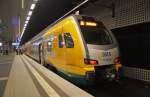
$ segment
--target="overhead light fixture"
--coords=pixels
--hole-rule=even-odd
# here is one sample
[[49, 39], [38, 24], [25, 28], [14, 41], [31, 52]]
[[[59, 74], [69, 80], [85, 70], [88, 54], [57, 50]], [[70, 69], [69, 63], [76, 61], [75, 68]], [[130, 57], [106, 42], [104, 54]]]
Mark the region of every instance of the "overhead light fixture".
[[24, 33], [25, 30], [23, 29], [22, 33]]
[[26, 27], [28, 25], [26, 24], [23, 26]]
[[36, 4], [32, 4], [30, 8], [32, 11], [34, 9]]
[[24, 33], [24, 31], [22, 31], [21, 35], [21, 39]]
[[4, 45], [2, 44], [4, 43], [0, 42], [0, 46]]
[[25, 27], [24, 25], [23, 30], [25, 30], [26, 26]]
[[37, 2], [39, 0], [32, 0]]
[[30, 20], [30, 16], [28, 16], [26, 20], [29, 21]]
[[28, 24], [29, 21], [25, 21], [25, 24]]
[[32, 15], [32, 11], [29, 11], [28, 16], [31, 16]]
[[[24, 33], [28, 23], [32, 15], [34, 8], [35, 10], [36, 2], [37, 4], [38, 0], [33, 0], [33, 3], [31, 4], [30, 9], [27, 16], [24, 26], [22, 30], [21, 37], [21, 39]], [[25, 0], [23, 0], [23, 1], [24, 1]]]
[[22, 0], [22, 9], [24, 9], [24, 0]]
[[23, 28], [23, 33], [25, 30], [25, 28]]

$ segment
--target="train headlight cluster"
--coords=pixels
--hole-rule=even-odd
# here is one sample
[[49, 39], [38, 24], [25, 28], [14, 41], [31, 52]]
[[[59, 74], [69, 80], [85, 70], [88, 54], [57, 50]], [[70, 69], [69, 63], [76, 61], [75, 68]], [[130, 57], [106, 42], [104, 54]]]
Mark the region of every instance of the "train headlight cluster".
[[94, 65], [98, 64], [98, 61], [97, 60], [89, 59], [84, 59], [84, 63], [87, 64]]

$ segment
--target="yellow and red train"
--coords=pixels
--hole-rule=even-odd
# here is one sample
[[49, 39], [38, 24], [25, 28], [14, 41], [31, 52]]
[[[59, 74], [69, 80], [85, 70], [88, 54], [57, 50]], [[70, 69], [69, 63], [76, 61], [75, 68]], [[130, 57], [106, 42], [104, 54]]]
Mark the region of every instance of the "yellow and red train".
[[44, 30], [24, 45], [23, 46], [24, 50], [25, 48], [25, 53], [31, 57], [37, 60], [43, 64], [47, 64], [52, 67], [56, 69], [56, 70], [72, 80], [81, 83], [89, 82], [89, 81], [101, 78], [105, 79], [109, 79], [113, 80], [118, 78], [119, 72], [122, 66], [120, 63], [119, 56], [119, 51], [117, 42], [115, 38], [111, 32], [106, 28], [102, 22], [92, 17], [85, 16], [79, 15], [71, 15], [59, 21], [56, 23], [51, 25]]

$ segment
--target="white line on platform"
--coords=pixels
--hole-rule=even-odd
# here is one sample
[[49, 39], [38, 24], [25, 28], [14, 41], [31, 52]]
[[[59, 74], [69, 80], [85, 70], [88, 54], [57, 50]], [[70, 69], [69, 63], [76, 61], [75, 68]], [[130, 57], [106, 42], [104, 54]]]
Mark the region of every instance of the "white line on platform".
[[49, 85], [37, 71], [26, 61], [28, 60], [23, 59], [30, 70], [35, 77], [39, 83], [43, 88], [48, 95], [50, 97], [60, 97], [58, 93], [57, 95], [57, 92]]
[[[23, 54], [23, 59], [27, 61], [27, 62], [31, 62], [31, 64], [30, 64], [32, 67], [33, 68], [36, 70], [40, 70], [38, 71], [43, 74], [46, 78], [48, 78], [47, 80], [51, 81], [51, 84], [49, 82], [49, 85], [53, 84], [53, 85], [57, 85], [55, 86], [60, 89], [63, 93], [69, 97], [95, 97], [81, 89], [69, 82], [58, 75], [54, 73], [50, 70], [49, 70], [35, 61], [28, 57], [24, 55]], [[61, 93], [60, 95], [61, 97], [65, 97], [66, 96], [61, 96]], [[51, 97], [53, 97], [52, 95]]]
[[0, 77], [0, 81], [7, 80], [8, 80], [8, 77]]

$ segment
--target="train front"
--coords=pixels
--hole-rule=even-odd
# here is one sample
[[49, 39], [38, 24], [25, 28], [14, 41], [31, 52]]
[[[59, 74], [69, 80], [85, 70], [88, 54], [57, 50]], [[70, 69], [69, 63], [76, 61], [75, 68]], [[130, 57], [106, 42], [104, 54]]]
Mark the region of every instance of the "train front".
[[120, 59], [119, 50], [117, 42], [115, 38], [111, 32], [111, 31], [107, 29], [101, 21], [97, 21], [96, 19], [90, 17], [82, 16], [82, 19], [81, 17], [78, 19], [80, 27], [81, 33], [85, 46], [87, 55], [85, 59], [84, 58], [84, 63], [87, 65], [93, 65], [94, 67], [94, 71], [87, 71], [86, 74], [86, 78], [89, 80], [110, 80], [119, 80], [120, 76], [120, 73], [122, 65], [121, 66]]

